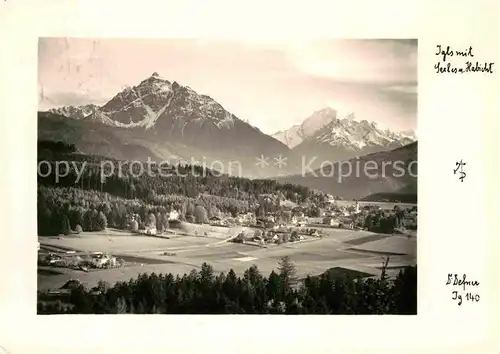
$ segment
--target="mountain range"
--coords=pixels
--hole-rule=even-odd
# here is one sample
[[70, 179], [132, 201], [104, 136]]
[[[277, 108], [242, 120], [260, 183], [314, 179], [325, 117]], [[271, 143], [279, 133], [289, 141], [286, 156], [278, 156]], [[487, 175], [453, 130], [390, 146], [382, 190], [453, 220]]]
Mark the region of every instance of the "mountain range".
[[[56, 138], [59, 134], [83, 152], [101, 153], [103, 149], [110, 157], [130, 159], [135, 158], [172, 161], [178, 160], [191, 161], [191, 159], [211, 165], [217, 160], [224, 170], [232, 161], [238, 161], [241, 165], [242, 174], [253, 177], [261, 177], [275, 173], [272, 166], [265, 171], [255, 167], [255, 157], [262, 155], [272, 157], [289, 154], [289, 149], [286, 145], [263, 133], [257, 128], [238, 118], [209, 96], [197, 93], [189, 87], [163, 79], [156, 73], [154, 73], [134, 87], [128, 87], [117, 94], [101, 107], [88, 106], [56, 108], [39, 115], [45, 122], [40, 122], [39, 133], [47, 139]], [[122, 151], [130, 152], [130, 145], [137, 147], [142, 153], [127, 154]], [[63, 121], [70, 127], [62, 127], [61, 117], [76, 118]], [[75, 131], [80, 129], [79, 134], [69, 134]], [[231, 164], [238, 169], [238, 163]]]
[[[38, 115], [39, 139], [64, 141], [75, 145], [80, 152], [107, 156], [123, 160], [145, 160], [149, 158], [158, 161], [196, 161], [225, 173], [236, 174], [252, 178], [267, 178], [300, 174], [304, 160], [313, 160], [309, 165], [314, 169], [321, 167], [324, 161], [340, 161], [373, 153], [396, 149], [417, 140], [413, 132], [393, 132], [381, 129], [373, 122], [355, 120], [354, 113], [344, 117], [338, 117], [337, 111], [328, 107], [315, 112], [300, 124], [270, 136], [231, 113], [211, 97], [197, 92], [189, 87], [165, 79], [154, 73], [136, 85], [123, 89], [102, 106], [90, 104], [76, 107], [68, 106], [51, 109]], [[257, 164], [259, 156], [267, 158], [263, 164]], [[285, 164], [275, 164], [280, 158]]]
[[65, 106], [57, 108], [50, 109], [49, 112], [70, 118], [78, 119], [92, 119], [94, 113], [99, 107], [93, 104], [87, 104], [89, 105], [77, 106]]
[[337, 111], [328, 107], [321, 110], [316, 111], [300, 125], [296, 125], [287, 130], [276, 133], [273, 137], [290, 147], [295, 155], [307, 157], [309, 161], [314, 160], [311, 165], [315, 168], [319, 168], [323, 162], [342, 161], [350, 158], [362, 156], [376, 152], [391, 150], [415, 142], [416, 138], [414, 131], [398, 132], [393, 132], [388, 129], [379, 129], [376, 122], [369, 122], [365, 120], [357, 121], [353, 112], [344, 117], [338, 117]]

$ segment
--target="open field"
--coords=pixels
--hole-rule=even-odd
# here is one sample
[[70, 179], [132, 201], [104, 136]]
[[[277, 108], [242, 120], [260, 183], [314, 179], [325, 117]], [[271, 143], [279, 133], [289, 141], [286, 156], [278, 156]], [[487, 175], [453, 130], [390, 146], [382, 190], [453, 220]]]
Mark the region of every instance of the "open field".
[[[119, 268], [94, 270], [87, 272], [63, 268], [39, 267], [38, 276], [38, 290], [60, 287], [69, 279], [78, 279], [88, 286], [95, 286], [100, 279], [111, 284], [137, 277], [141, 273], [170, 273], [182, 275], [200, 267], [203, 262], [210, 263], [216, 272], [226, 272], [232, 269], [240, 275], [253, 264], [257, 265], [262, 273], [266, 275], [277, 268], [277, 262], [283, 256], [288, 255], [297, 266], [297, 276], [318, 275], [331, 268], [338, 267], [373, 275], [379, 275], [384, 253], [392, 254], [388, 274], [395, 275], [399, 271], [398, 267], [416, 263], [416, 239], [393, 235], [379, 235], [364, 231], [324, 228], [324, 238], [270, 246], [265, 248], [244, 244], [225, 242], [235, 230], [224, 228], [216, 228], [207, 236], [171, 235], [167, 238], [153, 237], [116, 230], [109, 230], [62, 237], [38, 237], [43, 249], [49, 249], [53, 252], [59, 249], [63, 252], [74, 250], [85, 252], [108, 252], [132, 264]], [[166, 257], [165, 252], [171, 254]]]
[[354, 246], [352, 249], [357, 250], [368, 252], [375, 252], [401, 254], [407, 254], [416, 257], [416, 240], [413, 238], [409, 238], [404, 236], [397, 235], [393, 236], [382, 238]]

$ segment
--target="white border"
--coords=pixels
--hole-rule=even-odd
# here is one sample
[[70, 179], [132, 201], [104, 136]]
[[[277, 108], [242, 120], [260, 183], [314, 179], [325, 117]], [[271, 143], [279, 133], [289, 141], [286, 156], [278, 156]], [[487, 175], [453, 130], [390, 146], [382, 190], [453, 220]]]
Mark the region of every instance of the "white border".
[[[0, 345], [10, 352], [122, 352], [138, 352], [147, 348], [164, 348], [170, 352], [193, 351], [241, 352], [272, 351], [327, 351], [350, 348], [386, 348], [379, 352], [407, 349], [440, 348], [472, 349], [476, 352], [493, 348], [495, 298], [493, 290], [496, 271], [493, 262], [493, 230], [487, 227], [487, 217], [499, 211], [493, 192], [495, 177], [494, 155], [490, 155], [497, 138], [492, 128], [499, 125], [492, 119], [500, 117], [493, 86], [499, 75], [459, 77], [434, 75], [433, 70], [435, 44], [472, 46], [483, 61], [499, 60], [495, 30], [499, 7], [496, 1], [351, 1], [339, 6], [326, 1], [307, 1], [300, 5], [287, 1], [163, 1], [34, 1], [8, 0], [0, 5], [0, 119], [2, 126], [2, 170], [0, 174], [2, 232], [0, 266]], [[37, 86], [37, 39], [42, 36], [131, 37], [228, 37], [244, 39], [292, 39], [322, 37], [419, 38], [419, 243], [419, 315], [410, 317], [374, 316], [149, 316], [70, 316], [56, 317], [36, 316], [35, 236], [36, 232], [36, 189], [35, 185]], [[464, 273], [481, 281], [481, 303], [457, 307], [444, 284], [448, 272]], [[466, 159], [469, 173], [465, 183], [460, 183], [452, 172], [456, 159]]]

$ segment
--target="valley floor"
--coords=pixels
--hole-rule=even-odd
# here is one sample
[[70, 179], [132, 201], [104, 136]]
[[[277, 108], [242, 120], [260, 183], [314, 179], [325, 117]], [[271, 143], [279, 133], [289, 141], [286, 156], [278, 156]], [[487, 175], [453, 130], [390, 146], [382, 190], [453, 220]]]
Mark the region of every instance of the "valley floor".
[[310, 275], [318, 275], [330, 268], [339, 267], [379, 276], [384, 256], [389, 256], [390, 260], [387, 270], [388, 276], [395, 277], [402, 266], [416, 265], [416, 237], [397, 235], [382, 235], [365, 231], [324, 228], [325, 237], [279, 245], [270, 245], [266, 248], [245, 244], [225, 242], [236, 230], [207, 226], [208, 236], [182, 235], [171, 235], [167, 238], [154, 237], [134, 234], [124, 231], [109, 229], [103, 232], [91, 232], [62, 237], [38, 237], [42, 250], [53, 252], [58, 251], [63, 253], [69, 250], [73, 250], [87, 254], [93, 252], [107, 252], [126, 261], [128, 265], [118, 268], [85, 271], [47, 266], [38, 266], [38, 290], [57, 289], [70, 279], [79, 279], [85, 286], [92, 287], [102, 280], [110, 284], [135, 278], [142, 273], [169, 273], [182, 275], [200, 267], [203, 261], [213, 266], [215, 272], [227, 272], [232, 268], [239, 276], [252, 265], [256, 264], [263, 275], [268, 275], [272, 270], [276, 270], [278, 260], [287, 254], [297, 267], [297, 276], [301, 278]]

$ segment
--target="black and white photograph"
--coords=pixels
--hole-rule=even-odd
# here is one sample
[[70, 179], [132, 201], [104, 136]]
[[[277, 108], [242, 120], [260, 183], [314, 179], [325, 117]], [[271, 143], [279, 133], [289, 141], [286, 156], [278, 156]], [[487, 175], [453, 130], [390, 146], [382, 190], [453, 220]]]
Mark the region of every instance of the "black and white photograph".
[[246, 314], [417, 315], [417, 267], [418, 83], [418, 40], [413, 38], [381, 39], [336, 39], [271, 41], [195, 38], [129, 38], [39, 37], [38, 42], [38, 103], [37, 124], [37, 314]]

